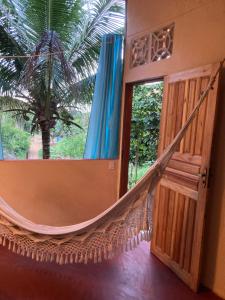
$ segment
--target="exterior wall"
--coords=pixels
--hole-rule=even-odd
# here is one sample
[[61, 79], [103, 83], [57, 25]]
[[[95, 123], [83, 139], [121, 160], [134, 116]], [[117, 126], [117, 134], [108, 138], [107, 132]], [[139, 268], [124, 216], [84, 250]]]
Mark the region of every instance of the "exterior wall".
[[116, 199], [116, 184], [117, 180], [116, 175], [117, 162], [108, 160], [94, 160], [66, 161], [62, 160], [56, 161], [31, 160], [29, 161], [0, 161], [0, 196], [4, 199], [14, 208], [25, 217], [36, 223], [51, 225], [68, 225], [78, 223], [94, 217], [114, 203]]
[[[156, 0], [127, 0], [127, 28], [125, 62], [125, 72], [124, 83], [150, 79], [160, 77], [177, 72], [220, 61], [225, 57], [225, 0]], [[225, 108], [223, 108], [223, 121], [218, 124], [218, 130], [220, 134], [217, 139], [217, 148], [214, 156], [216, 159], [214, 166], [219, 166], [215, 171], [213, 187], [210, 196], [211, 201], [209, 206], [208, 213], [205, 248], [204, 253], [202, 282], [210, 288], [216, 293], [225, 298], [225, 197], [225, 160], [224, 156], [225, 148], [225, 141], [224, 137], [225, 127], [224, 114], [225, 116]], [[130, 44], [132, 39], [146, 33], [149, 33], [173, 22], [175, 22], [174, 44], [172, 58], [148, 64], [136, 68], [130, 69]]]

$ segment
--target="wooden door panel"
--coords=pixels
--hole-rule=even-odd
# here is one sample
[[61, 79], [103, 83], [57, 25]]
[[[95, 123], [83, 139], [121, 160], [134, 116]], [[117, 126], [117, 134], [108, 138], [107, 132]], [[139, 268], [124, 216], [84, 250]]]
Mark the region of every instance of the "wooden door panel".
[[193, 240], [193, 231], [196, 212], [196, 200], [189, 197], [188, 196], [178, 192], [166, 186], [165, 187], [162, 181], [160, 189], [158, 189], [159, 208], [157, 216], [154, 217], [157, 224], [157, 231], [158, 233], [155, 242], [155, 248], [164, 256], [160, 256], [164, 261], [163, 257], [172, 260], [171, 265], [179, 267], [184, 274], [186, 271], [187, 278], [190, 271], [190, 262]]
[[[153, 238], [151, 248], [153, 253], [157, 256], [194, 290], [197, 290], [199, 280], [202, 242], [207, 191], [207, 174], [203, 178], [204, 171], [209, 169], [211, 148], [217, 99], [217, 93], [218, 79], [213, 90], [211, 90], [200, 109], [197, 117], [190, 126], [168, 165], [157, 189], [155, 200]], [[171, 75], [165, 78], [163, 107], [161, 119], [160, 131], [159, 156], [171, 142], [188, 118], [200, 97], [201, 93], [205, 90], [209, 82], [210, 78], [217, 66], [210, 65], [204, 67], [177, 74]]]
[[164, 178], [171, 181], [193, 189], [193, 190], [197, 190], [198, 189], [199, 181], [199, 174], [192, 174], [176, 169], [168, 167], [167, 167], [164, 174]]
[[170, 189], [161, 185], [161, 189], [158, 189], [159, 197], [159, 202], [158, 204], [160, 208], [156, 217], [158, 235], [155, 240], [154, 251], [156, 251], [158, 257], [182, 278], [187, 284], [191, 285], [191, 277], [190, 273], [191, 267], [191, 260], [192, 248], [194, 237], [194, 229], [196, 213], [196, 200]]
[[174, 181], [165, 179], [165, 176], [161, 181], [161, 183], [160, 184], [165, 187], [169, 188], [176, 192], [183, 194], [183, 195], [191, 198], [197, 200], [198, 198], [198, 191], [193, 189], [188, 186], [185, 186], [182, 182], [182, 184], [175, 182]]

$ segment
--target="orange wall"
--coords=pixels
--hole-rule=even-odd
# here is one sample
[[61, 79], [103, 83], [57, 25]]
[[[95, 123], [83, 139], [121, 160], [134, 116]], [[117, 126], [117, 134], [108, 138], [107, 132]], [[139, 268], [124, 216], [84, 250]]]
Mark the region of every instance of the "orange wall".
[[[158, 77], [184, 70], [220, 61], [225, 55], [225, 0], [137, 0], [128, 0], [127, 9], [128, 9], [126, 47], [125, 60], [126, 58], [124, 83], [125, 83]], [[225, 130], [225, 107], [218, 128], [220, 135], [217, 139], [217, 146], [215, 156], [216, 160], [214, 165], [217, 166], [214, 178], [214, 186], [210, 195], [210, 204], [208, 210], [206, 237], [204, 253], [202, 282], [222, 297], [225, 298], [225, 155], [225, 138], [224, 134]], [[175, 22], [174, 47], [172, 57], [169, 59], [147, 64], [146, 65], [130, 69], [130, 44], [132, 39], [146, 33], [149, 33], [173, 22]]]
[[24, 216], [35, 222], [51, 225], [65, 225], [74, 224], [86, 220], [95, 216], [113, 204], [116, 199], [116, 187], [117, 179], [116, 174], [117, 162], [108, 160], [63, 160], [49, 161], [37, 160], [31, 161], [0, 161], [0, 196], [4, 198], [8, 203]]
[[[225, 51], [225, 17], [225, 0], [144, 0], [128, 0], [127, 46], [126, 57], [125, 82], [130, 82], [143, 79], [160, 76], [183, 70], [200, 66], [215, 62], [223, 58]], [[131, 39], [158, 29], [171, 23], [175, 21], [174, 51], [172, 57], [169, 59], [144, 65], [136, 68], [130, 69], [129, 64], [130, 55], [129, 51]]]

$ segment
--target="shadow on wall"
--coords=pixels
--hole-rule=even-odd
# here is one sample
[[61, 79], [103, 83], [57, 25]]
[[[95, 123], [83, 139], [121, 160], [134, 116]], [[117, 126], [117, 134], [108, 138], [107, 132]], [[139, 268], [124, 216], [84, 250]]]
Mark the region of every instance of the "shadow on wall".
[[[224, 286], [225, 271], [224, 266], [218, 263], [217, 259], [225, 249], [221, 251], [221, 246], [225, 244], [225, 236], [222, 236], [222, 222], [225, 217], [225, 154], [225, 104], [225, 87], [222, 85], [225, 81], [225, 68], [221, 78], [221, 90], [219, 96], [219, 103], [217, 121], [215, 129], [214, 146], [211, 163], [211, 189], [209, 193], [206, 221], [206, 227], [204, 251], [203, 264], [203, 270], [202, 279], [203, 283], [212, 288], [221, 296], [225, 297], [225, 284]], [[218, 279], [222, 283], [218, 286]], [[217, 282], [217, 286], [215, 286], [215, 282]]]

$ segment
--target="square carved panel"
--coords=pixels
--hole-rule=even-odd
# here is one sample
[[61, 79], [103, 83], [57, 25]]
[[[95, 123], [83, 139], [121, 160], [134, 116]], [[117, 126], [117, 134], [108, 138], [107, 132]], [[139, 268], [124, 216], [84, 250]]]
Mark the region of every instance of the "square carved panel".
[[170, 24], [170, 25], [164, 27], [152, 33], [151, 38], [151, 60], [152, 62], [159, 61], [163, 59], [167, 59], [171, 57], [173, 49], [173, 44], [174, 28], [174, 24]]
[[147, 63], [148, 63], [149, 57], [149, 35], [145, 35], [140, 37], [139, 37], [132, 40], [131, 43], [130, 65], [131, 68], [143, 65]]

